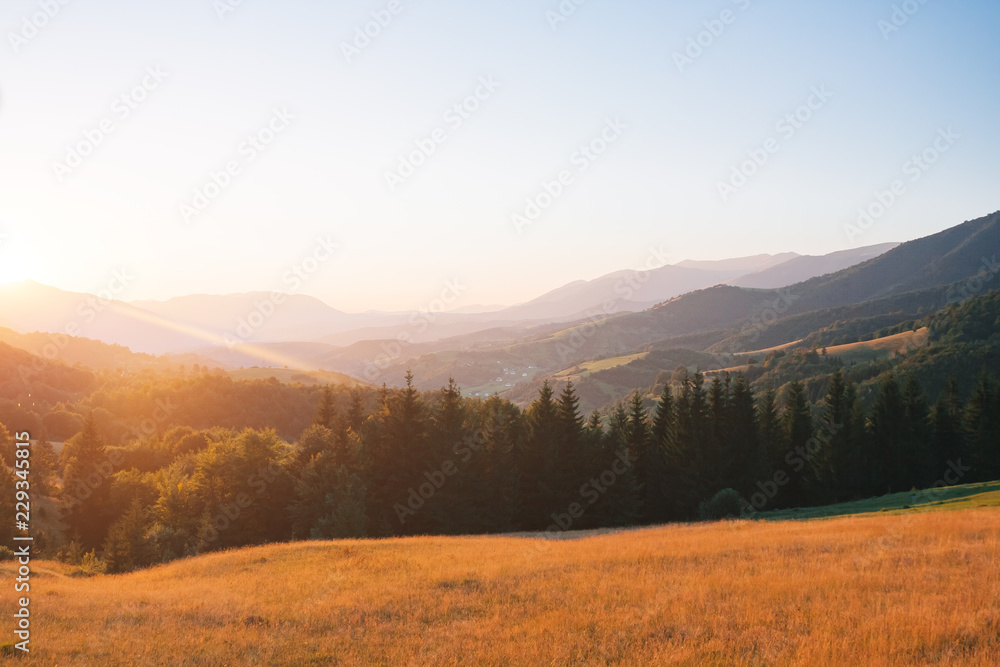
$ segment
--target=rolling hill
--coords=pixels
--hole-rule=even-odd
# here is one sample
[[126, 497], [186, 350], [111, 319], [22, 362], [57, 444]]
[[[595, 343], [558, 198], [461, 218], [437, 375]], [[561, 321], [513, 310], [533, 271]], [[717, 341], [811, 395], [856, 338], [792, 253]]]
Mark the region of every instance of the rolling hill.
[[886, 243], [877, 245], [835, 252], [820, 256], [797, 256], [775, 266], [767, 267], [725, 282], [731, 285], [741, 287], [770, 289], [795, 284], [819, 276], [830, 274], [861, 263], [878, 256], [898, 246], [898, 243]]
[[69, 365], [82, 365], [94, 370], [119, 369], [127, 371], [150, 370], [175, 370], [182, 366], [200, 365], [210, 368], [222, 367], [221, 364], [207, 357], [191, 354], [156, 355], [133, 352], [124, 346], [87, 338], [37, 332], [25, 334], [0, 327], [0, 342], [50, 360], [58, 360]]
[[[510, 536], [317, 541], [260, 546], [199, 556], [124, 575], [101, 575], [52, 561], [32, 561], [31, 654], [22, 662], [44, 666], [85, 662], [105, 665], [252, 664], [286, 665], [449, 664], [571, 664], [634, 665], [671, 664], [935, 664], [994, 665], [1000, 646], [996, 565], [1000, 514], [994, 507], [943, 512], [849, 517], [809, 521], [735, 521], [674, 525], [621, 532], [532, 534]], [[0, 593], [8, 609], [17, 606], [13, 586]], [[14, 580], [17, 564], [0, 563], [4, 578]], [[0, 650], [13, 656], [12, 641]]]
[[[573, 350], [584, 358], [601, 354], [623, 354], [670, 337], [728, 329], [758, 332], [787, 317], [892, 297], [938, 308], [944, 305], [953, 285], [972, 279], [980, 273], [991, 250], [1000, 247], [1000, 216], [998, 212], [927, 237], [904, 243], [870, 260], [832, 274], [814, 278], [777, 290], [762, 290], [720, 286], [692, 292], [639, 313], [628, 313], [610, 317]], [[748, 340], [734, 351], [745, 351], [753, 341]], [[876, 306], [885, 313], [886, 303]], [[561, 334], [552, 336], [554, 342]]]
[[[920, 239], [903, 243], [860, 264], [779, 289], [754, 289], [720, 285], [688, 293], [641, 312], [604, 311], [557, 331], [548, 330], [534, 339], [497, 347], [493, 353], [507, 366], [539, 368], [538, 378], [595, 360], [684, 347], [725, 357], [802, 339], [834, 322], [877, 317], [883, 322], [872, 330], [919, 318], [945, 306], [991, 265], [993, 249], [1000, 248], [1000, 213], [995, 213]], [[451, 374], [463, 385], [479, 385], [479, 377], [470, 372], [487, 352], [468, 354], [458, 350], [449, 353], [435, 352], [398, 361], [381, 375], [398, 383], [408, 366], [414, 368], [419, 387], [433, 388]], [[714, 367], [725, 366], [724, 357]]]

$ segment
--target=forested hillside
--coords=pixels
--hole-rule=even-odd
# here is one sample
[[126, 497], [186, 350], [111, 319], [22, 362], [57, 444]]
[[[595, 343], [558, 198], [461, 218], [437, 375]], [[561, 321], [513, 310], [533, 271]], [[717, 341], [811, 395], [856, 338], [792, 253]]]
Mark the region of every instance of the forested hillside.
[[[869, 313], [853, 320], [837, 320], [780, 349], [728, 356], [675, 348], [580, 363], [541, 383], [520, 405], [506, 396], [470, 397], [452, 380], [438, 390], [418, 391], [409, 373], [402, 388], [356, 384], [281, 383], [276, 378], [235, 380], [220, 370], [172, 366], [166, 371], [86, 368], [49, 360], [0, 343], [0, 451], [4, 459], [0, 486], [14, 488], [10, 432], [30, 430], [35, 440], [32, 485], [55, 501], [37, 539], [40, 550], [89, 567], [121, 571], [216, 549], [292, 539], [563, 530], [657, 523], [829, 503], [915, 489], [1000, 478], [1000, 387], [997, 382], [1000, 290], [984, 292], [985, 280], [948, 306], [915, 319]], [[630, 398], [590, 412], [581, 408], [583, 396], [592, 406], [606, 386], [631, 387]]]
[[[730, 488], [736, 513], [847, 500], [887, 492], [995, 478], [1000, 472], [1000, 391], [994, 378], [983, 373], [971, 393], [962, 395], [954, 384], [931, 406], [916, 378], [889, 375], [880, 383], [870, 410], [862, 407], [855, 384], [836, 371], [822, 400], [812, 405], [801, 382], [793, 381], [780, 404], [771, 390], [758, 395], [742, 375], [716, 375], [708, 384], [700, 371], [682, 376], [677, 390], [666, 388], [650, 414], [638, 393], [604, 420], [596, 413], [584, 419], [571, 383], [557, 397], [546, 384], [526, 411], [497, 396], [484, 400], [463, 398], [457, 385], [422, 394], [414, 389], [324, 389], [314, 420], [295, 437], [285, 441], [274, 429], [165, 428], [124, 445], [113, 444], [93, 416], [85, 419], [82, 431], [67, 441], [57, 462], [35, 468], [35, 481], [54, 490], [64, 510], [65, 531], [38, 534], [39, 547], [78, 563], [91, 551], [90, 561], [115, 572], [221, 548], [291, 539], [575, 529], [663, 522], [712, 515], [721, 499], [709, 502], [719, 492]], [[151, 394], [130, 408], [138, 411], [160, 399]], [[210, 421], [226, 407], [222, 401], [200, 418]], [[284, 409], [312, 410], [312, 401], [284, 405]], [[13, 486], [12, 472], [4, 466], [2, 486]], [[109, 403], [128, 403], [123, 393]]]

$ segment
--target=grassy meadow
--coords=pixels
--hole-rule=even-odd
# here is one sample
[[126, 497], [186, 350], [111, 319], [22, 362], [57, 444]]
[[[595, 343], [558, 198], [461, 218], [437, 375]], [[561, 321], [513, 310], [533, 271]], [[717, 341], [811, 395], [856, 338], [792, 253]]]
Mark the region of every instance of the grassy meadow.
[[[819, 521], [739, 521], [675, 525], [602, 534], [563, 534], [559, 540], [534, 537], [438, 537], [280, 544], [205, 555], [125, 575], [79, 577], [69, 565], [35, 561], [31, 591], [32, 653], [15, 661], [27, 665], [748, 665], [996, 665], [1000, 659], [1000, 510], [974, 507], [955, 511], [842, 517]], [[13, 586], [5, 586], [2, 594], [7, 610], [15, 606]], [[3, 578], [13, 581], [14, 564], [3, 563]]]
[[878, 359], [891, 358], [927, 346], [931, 340], [928, 327], [923, 327], [915, 331], [908, 331], [872, 340], [834, 346], [825, 348], [828, 355], [839, 357], [844, 361], [858, 363]]
[[1000, 481], [994, 481], [953, 486], [913, 490], [860, 500], [817, 507], [798, 508], [777, 510], [759, 513], [759, 518], [775, 520], [826, 518], [840, 516], [877, 513], [906, 514], [925, 512], [946, 511], [983, 507], [1000, 507]]

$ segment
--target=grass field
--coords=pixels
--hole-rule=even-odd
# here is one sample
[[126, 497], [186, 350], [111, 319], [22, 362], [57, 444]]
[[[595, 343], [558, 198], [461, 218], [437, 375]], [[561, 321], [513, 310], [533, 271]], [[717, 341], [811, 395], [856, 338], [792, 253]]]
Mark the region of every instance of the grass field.
[[1000, 507], [1000, 481], [996, 481], [897, 493], [868, 499], [813, 508], [802, 508], [764, 512], [758, 514], [759, 518], [772, 520], [810, 519], [873, 513], [907, 514], [936, 511], [946, 511], [984, 507]]
[[743, 357], [748, 357], [756, 355], [763, 355], [775, 351], [782, 351], [794, 347], [802, 342], [802, 338], [797, 340], [774, 346], [743, 353], [739, 355]]
[[866, 361], [883, 358], [892, 358], [899, 354], [908, 352], [914, 349], [926, 346], [930, 340], [928, 327], [924, 327], [914, 331], [908, 331], [877, 339], [830, 347], [826, 348], [827, 355], [840, 357], [845, 361]]
[[[792, 665], [996, 665], [1000, 659], [1000, 510], [973, 508], [948, 512], [842, 517], [819, 521], [740, 521], [669, 526], [556, 540], [514, 536], [398, 539], [273, 545], [201, 556], [126, 575], [77, 578], [67, 565], [34, 562], [31, 593], [32, 653], [16, 663], [28, 665]], [[13, 585], [3, 587], [4, 609], [14, 608]], [[15, 566], [4, 562], [1, 576], [12, 582]]]
[[570, 369], [566, 369], [553, 375], [555, 379], [562, 380], [577, 381], [578, 379], [599, 371], [606, 370], [627, 364], [632, 361], [643, 358], [649, 353], [636, 353], [638, 354], [627, 355], [585, 362], [578, 365]]
[[[828, 356], [836, 356], [847, 362], [851, 361], [858, 362], [889, 358], [928, 345], [930, 340], [929, 331], [927, 327], [912, 331], [908, 331], [876, 339], [834, 346], [825, 347]], [[780, 345], [741, 354], [741, 357], [761, 356], [773, 351], [788, 350], [797, 346], [802, 343], [801, 339]], [[728, 371], [735, 372], [735, 369], [724, 369], [718, 372]]]

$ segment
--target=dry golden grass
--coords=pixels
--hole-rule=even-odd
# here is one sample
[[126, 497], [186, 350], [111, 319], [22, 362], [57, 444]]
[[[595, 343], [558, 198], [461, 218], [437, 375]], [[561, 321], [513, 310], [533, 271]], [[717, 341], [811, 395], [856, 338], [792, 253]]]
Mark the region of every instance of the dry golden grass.
[[[930, 342], [930, 333], [928, 327], [923, 327], [914, 331], [907, 331], [877, 339], [821, 348], [826, 350], [827, 355], [858, 359], [892, 358], [899, 354], [904, 354], [916, 349], [926, 347]], [[783, 344], [742, 354], [746, 356], [762, 355], [774, 351], [788, 350], [802, 343], [803, 338]], [[736, 366], [731, 368], [721, 369], [710, 373], [737, 372], [745, 371], [746, 366]]]
[[[1000, 664], [1000, 510], [986, 508], [943, 513], [856, 517], [806, 522], [731, 522], [673, 526], [552, 541], [514, 537], [425, 538], [276, 545], [208, 555], [128, 575], [70, 579], [66, 565], [38, 562], [32, 585], [32, 654], [19, 662], [30, 665], [452, 665], [607, 665], [827, 665]], [[5, 610], [14, 606], [12, 586], [2, 587]], [[4, 563], [2, 575], [11, 581], [13, 566]]]
[[803, 339], [798, 339], [786, 343], [770, 347], [747, 352], [740, 354], [747, 356], [759, 355], [768, 353], [768, 352], [785, 350], [801, 343]]
[[838, 356], [849, 355], [853, 353], [865, 352], [872, 353], [883, 353], [890, 358], [928, 345], [930, 341], [929, 330], [926, 326], [914, 331], [907, 331], [877, 339], [835, 346], [826, 347], [827, 355]]

